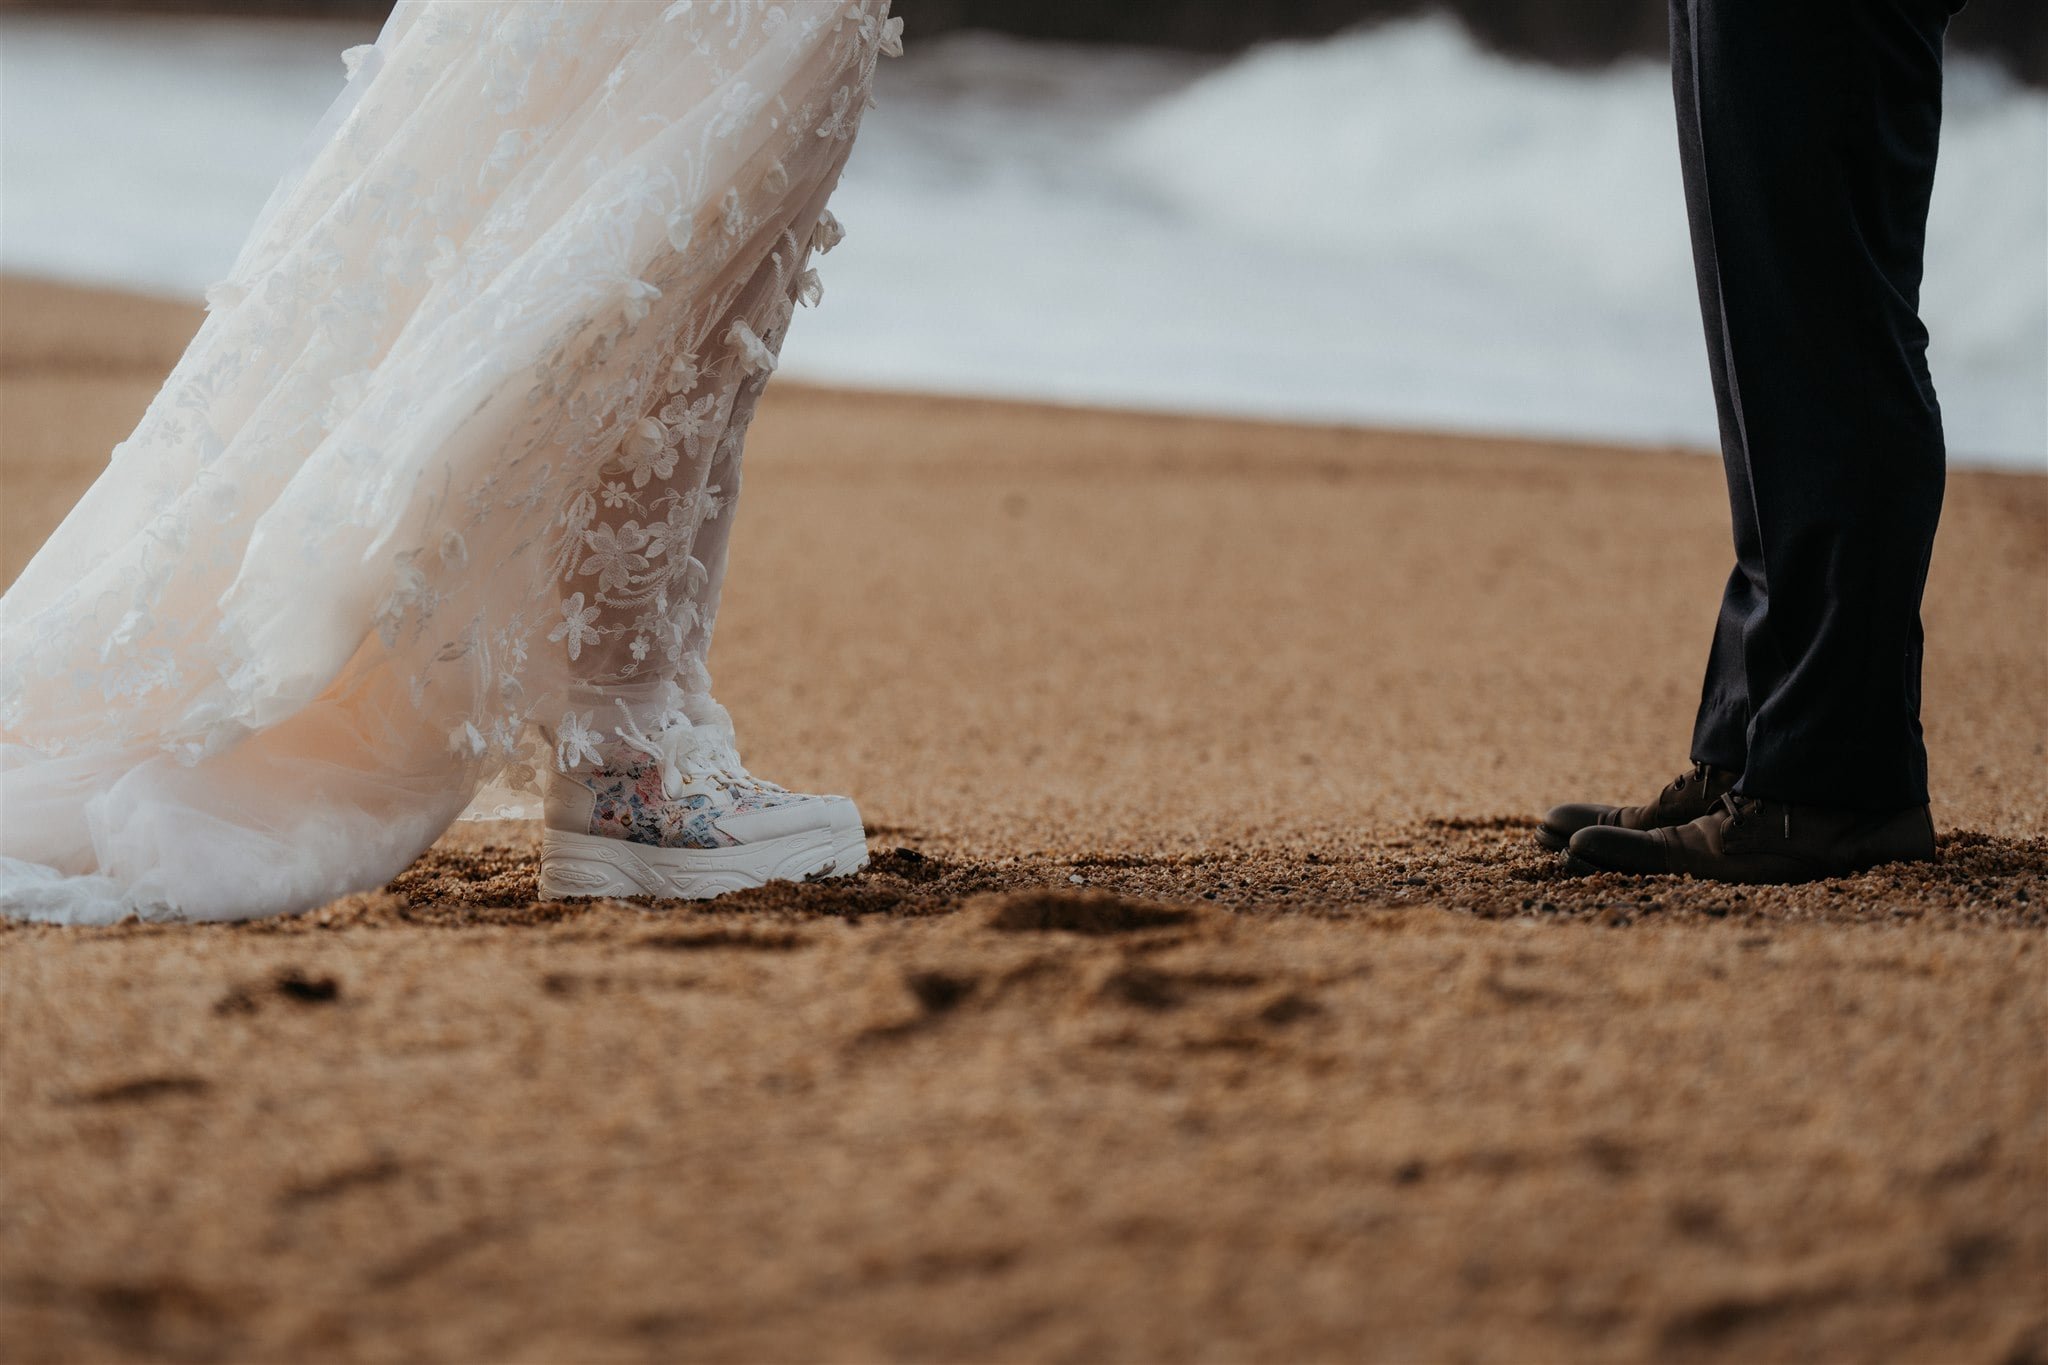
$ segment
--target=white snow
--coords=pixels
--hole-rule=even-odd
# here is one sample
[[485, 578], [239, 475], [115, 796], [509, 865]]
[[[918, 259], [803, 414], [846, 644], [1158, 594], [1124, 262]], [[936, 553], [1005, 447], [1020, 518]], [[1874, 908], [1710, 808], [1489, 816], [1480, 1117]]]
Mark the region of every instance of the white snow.
[[[1195, 411], [1708, 446], [1715, 441], [1664, 70], [1646, 61], [1587, 75], [1516, 64], [1480, 52], [1448, 21], [1422, 19], [1311, 44], [1273, 45], [1227, 63], [1150, 52], [1038, 46], [970, 34], [924, 44], [883, 70], [878, 98], [834, 207], [852, 235], [824, 264], [827, 306], [800, 319], [785, 356], [785, 373], [833, 382]], [[353, 25], [8, 16], [0, 19], [0, 269], [196, 296], [229, 268], [247, 227], [341, 82], [338, 52], [373, 35]], [[1954, 60], [1922, 308], [1934, 336], [1932, 359], [1956, 459], [2048, 469], [2048, 100], [1976, 62]]]

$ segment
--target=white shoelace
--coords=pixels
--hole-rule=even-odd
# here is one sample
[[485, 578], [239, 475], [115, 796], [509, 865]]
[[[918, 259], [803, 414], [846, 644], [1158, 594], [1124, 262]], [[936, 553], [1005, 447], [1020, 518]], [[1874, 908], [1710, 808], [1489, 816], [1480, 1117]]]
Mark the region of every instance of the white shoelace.
[[654, 761], [661, 771], [664, 793], [672, 799], [679, 797], [694, 775], [709, 776], [723, 786], [745, 785], [768, 786], [749, 774], [737, 756], [731, 732], [723, 727], [696, 726], [681, 718], [662, 727], [656, 735], [648, 736], [623, 702], [618, 703], [626, 724], [613, 731], [624, 745]]

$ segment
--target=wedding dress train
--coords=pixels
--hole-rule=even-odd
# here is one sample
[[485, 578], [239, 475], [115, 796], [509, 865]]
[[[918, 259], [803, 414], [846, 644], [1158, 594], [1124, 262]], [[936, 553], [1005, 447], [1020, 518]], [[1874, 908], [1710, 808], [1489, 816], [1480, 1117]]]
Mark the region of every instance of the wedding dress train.
[[347, 53], [351, 81], [300, 166], [271, 200], [193, 343], [131, 437], [0, 603], [0, 907], [15, 916], [84, 923], [144, 918], [229, 919], [300, 910], [387, 880], [421, 852], [494, 774], [531, 790], [536, 765], [576, 751], [619, 699], [722, 729], [704, 663], [718, 601], [745, 433], [796, 305], [820, 294], [810, 258], [840, 235], [826, 207], [864, 109], [878, 57], [901, 49], [885, 0], [402, 0], [375, 46]]

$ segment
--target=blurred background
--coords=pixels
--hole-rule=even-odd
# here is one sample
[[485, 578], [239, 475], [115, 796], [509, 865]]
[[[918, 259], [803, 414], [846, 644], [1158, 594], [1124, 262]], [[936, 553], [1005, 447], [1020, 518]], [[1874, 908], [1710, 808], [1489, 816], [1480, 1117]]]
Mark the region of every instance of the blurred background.
[[[1703, 447], [1715, 439], [1683, 217], [1658, 0], [901, 0], [911, 55], [888, 68], [835, 208], [853, 234], [824, 270], [830, 303], [795, 330], [786, 372], [824, 382], [1165, 409]], [[248, 225], [341, 82], [340, 50], [372, 38], [388, 5], [351, 0], [24, 4], [0, 0], [0, 271], [194, 297], [228, 269]], [[2048, 469], [2048, 7], [2035, 0], [1974, 0], [1952, 30], [1947, 119], [1923, 306], [1957, 460]]]

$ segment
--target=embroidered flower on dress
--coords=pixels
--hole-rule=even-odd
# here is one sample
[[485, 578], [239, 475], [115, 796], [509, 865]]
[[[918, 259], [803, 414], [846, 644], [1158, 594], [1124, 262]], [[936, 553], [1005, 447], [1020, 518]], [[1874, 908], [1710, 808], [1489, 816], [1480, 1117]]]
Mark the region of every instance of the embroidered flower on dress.
[[902, 17], [883, 18], [880, 14], [862, 12], [859, 17], [859, 33], [863, 42], [874, 44], [880, 55], [890, 57], [902, 56], [903, 51], [902, 36], [905, 22]]
[[648, 316], [652, 302], [662, 297], [661, 289], [644, 280], [635, 278], [625, 282], [624, 312], [627, 323], [636, 325]]
[[601, 524], [583, 533], [589, 553], [577, 567], [578, 574], [598, 576], [600, 594], [629, 591], [634, 576], [645, 572], [649, 562], [640, 552], [647, 543], [647, 536], [635, 522], [628, 522], [617, 528]]
[[829, 209], [821, 213], [813, 234], [813, 243], [819, 254], [828, 254], [844, 240], [846, 234], [842, 223]]
[[647, 538], [644, 554], [651, 561], [664, 556], [679, 548], [686, 553], [693, 539], [697, 524], [685, 500], [678, 499], [669, 503], [662, 520], [649, 522], [644, 528]]
[[664, 420], [670, 424], [692, 461], [704, 460], [706, 438], [716, 433], [723, 419], [725, 396], [720, 394], [708, 394], [685, 406], [680, 400], [665, 406], [662, 410]]
[[695, 219], [680, 209], [665, 218], [666, 237], [672, 250], [679, 254], [688, 250], [695, 236]]
[[561, 604], [563, 619], [548, 636], [550, 643], [566, 641], [567, 656], [572, 661], [578, 660], [584, 643], [595, 643], [602, 637], [592, 624], [599, 615], [599, 607], [586, 605], [585, 593], [578, 592]]
[[[669, 572], [668, 585], [682, 597], [690, 600], [687, 605], [692, 609], [698, 609], [694, 600], [709, 583], [709, 569], [693, 555], [674, 556], [669, 562]], [[678, 603], [677, 610], [683, 609], [685, 603]]]
[[777, 357], [745, 320], [735, 320], [727, 334], [726, 340], [735, 350], [742, 368], [749, 374], [771, 374], [777, 367]]
[[670, 394], [683, 394], [695, 388], [699, 381], [700, 375], [698, 357], [694, 353], [676, 356], [669, 366], [665, 382], [666, 391]]
[[673, 475], [678, 455], [671, 442], [671, 434], [662, 423], [650, 417], [643, 417], [630, 428], [620, 447], [621, 458], [635, 488], [644, 487], [653, 478], [667, 479]]
[[459, 756], [474, 758], [483, 756], [489, 747], [483, 734], [473, 722], [466, 721], [451, 732], [449, 738], [450, 751]]
[[564, 772], [573, 769], [583, 762], [597, 764], [602, 761], [598, 746], [604, 737], [599, 732], [590, 728], [591, 713], [579, 714], [566, 710], [557, 728], [556, 756], [558, 765]]
[[223, 280], [208, 286], [203, 293], [207, 309], [210, 313], [231, 311], [248, 299], [248, 288], [232, 280]]
[[816, 134], [819, 138], [845, 140], [851, 138], [854, 131], [857, 112], [853, 106], [851, 87], [841, 87], [832, 97], [830, 115], [820, 123]]
[[710, 126], [710, 134], [715, 137], [726, 137], [748, 125], [771, 98], [768, 92], [757, 90], [744, 80], [737, 80], [728, 85], [721, 98], [718, 114]]
[[528, 663], [529, 647], [523, 620], [516, 615], [498, 635], [496, 645], [506, 664], [511, 667], [522, 668]]
[[[715, 519], [724, 508], [720, 498], [721, 486], [713, 484], [694, 491], [682, 501], [687, 510], [687, 518], [693, 532], [705, 521]], [[671, 511], [671, 521], [676, 519], [675, 513]]]

